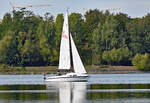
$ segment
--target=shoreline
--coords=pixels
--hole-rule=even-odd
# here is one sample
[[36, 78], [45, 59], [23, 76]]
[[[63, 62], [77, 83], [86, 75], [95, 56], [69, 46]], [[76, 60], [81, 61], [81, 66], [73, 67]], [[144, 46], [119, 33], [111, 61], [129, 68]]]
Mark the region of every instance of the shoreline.
[[[150, 71], [141, 71], [137, 70], [134, 66], [110, 66], [107, 65], [103, 66], [85, 66], [86, 69], [88, 74], [135, 74], [146, 73], [150, 73]], [[4, 68], [0, 67], [0, 75], [3, 75], [11, 74], [13, 75], [18, 74], [22, 75], [20, 74], [44, 74], [42, 75], [47, 74], [56, 74], [57, 72], [57, 68], [59, 67], [55, 66], [43, 66], [41, 67], [12, 67]]]

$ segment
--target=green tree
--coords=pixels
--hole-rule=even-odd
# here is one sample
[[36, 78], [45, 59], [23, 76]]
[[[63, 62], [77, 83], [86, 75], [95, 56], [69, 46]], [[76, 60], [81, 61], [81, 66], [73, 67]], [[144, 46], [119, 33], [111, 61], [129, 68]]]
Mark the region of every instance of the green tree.
[[39, 25], [37, 29], [37, 32], [39, 43], [40, 52], [44, 61], [45, 64], [47, 65], [51, 65], [57, 61], [58, 54], [54, 52], [56, 48], [56, 44], [54, 43], [56, 43], [54, 39], [55, 39], [55, 31], [56, 33], [55, 25], [53, 21], [53, 17], [52, 16], [48, 17], [47, 13], [45, 19], [46, 20], [42, 20]]
[[12, 31], [8, 31], [5, 35], [1, 41], [0, 39], [0, 63], [11, 65], [14, 65], [17, 61], [17, 54], [16, 56], [17, 52], [17, 48], [16, 39], [13, 32]]
[[29, 38], [29, 40], [25, 40], [25, 43], [23, 47], [21, 52], [22, 54], [22, 58], [21, 65], [26, 66], [38, 66], [42, 64], [40, 64], [41, 62], [41, 57], [40, 59], [41, 56], [39, 50], [39, 46], [36, 42], [35, 44], [33, 40], [32, 42]]
[[[64, 18], [63, 20], [63, 14], [58, 14], [56, 18], [55, 25], [56, 31], [55, 42], [58, 48], [60, 46], [60, 41], [62, 30]], [[58, 49], [58, 50], [59, 50], [60, 49]]]
[[11, 32], [12, 28], [12, 18], [10, 13], [6, 13], [3, 18], [2, 23], [0, 25], [0, 41], [3, 37], [4, 35], [5, 37], [6, 32], [10, 30]]
[[85, 21], [87, 29], [88, 31], [86, 32], [90, 34], [88, 36], [92, 35], [89, 33], [92, 33], [95, 28], [97, 28], [97, 27], [99, 23], [99, 22], [103, 24], [105, 21], [105, 14], [101, 11], [97, 10], [99, 9], [96, 9], [92, 10], [88, 10], [90, 11], [86, 12], [85, 17]]
[[142, 27], [143, 31], [144, 35], [145, 35], [144, 42], [143, 46], [145, 47], [143, 47], [146, 53], [150, 53], [150, 28], [149, 30], [150, 26], [150, 22], [149, 24], [150, 18], [150, 14], [148, 14], [144, 17], [143, 18], [143, 25], [142, 23], [143, 29]]
[[129, 36], [130, 44], [129, 42], [129, 47], [133, 53], [133, 54], [140, 53], [145, 53], [144, 44], [144, 39], [145, 35], [143, 31], [144, 31], [143, 22], [141, 19], [135, 18], [137, 19], [134, 19], [131, 21], [127, 23], [127, 31]]
[[81, 43], [84, 38], [84, 32], [85, 32], [83, 28], [83, 22], [82, 15], [78, 13], [72, 13], [69, 17], [69, 26], [70, 28], [69, 29], [72, 35], [73, 36], [76, 43], [77, 44], [81, 44]]
[[103, 62], [107, 64], [114, 65], [132, 65], [130, 64], [131, 60], [131, 56], [132, 54], [127, 47], [125, 48], [120, 48], [118, 49], [114, 48], [110, 51], [104, 51], [103, 55], [102, 56]]
[[101, 36], [102, 25], [100, 22], [98, 26], [93, 32], [93, 36], [92, 40], [93, 38], [92, 43], [92, 60], [93, 64], [100, 64], [100, 58], [102, 54], [104, 49], [105, 49], [103, 45], [103, 42], [101, 42], [102, 34]]
[[111, 62], [110, 51], [104, 51], [102, 55], [103, 62], [102, 60], [103, 64], [107, 64], [111, 65], [112, 63]]
[[132, 63], [135, 67], [136, 66], [137, 69], [142, 70], [150, 70], [150, 59], [149, 54], [145, 53], [146, 54], [141, 55], [143, 54], [135, 54], [137, 55], [133, 58]]

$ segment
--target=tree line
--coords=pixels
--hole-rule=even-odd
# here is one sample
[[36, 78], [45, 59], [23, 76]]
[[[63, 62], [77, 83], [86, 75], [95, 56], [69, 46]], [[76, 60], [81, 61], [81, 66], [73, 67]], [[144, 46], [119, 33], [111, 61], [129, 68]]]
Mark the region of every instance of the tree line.
[[[103, 12], [97, 9], [92, 10], [88, 10], [84, 16], [79, 13], [71, 13], [69, 16], [69, 31], [71, 32], [75, 42], [84, 64], [87, 65], [97, 65], [101, 64], [114, 65], [132, 65], [132, 61], [136, 54], [140, 55], [150, 54], [150, 13], [141, 18], [132, 18], [126, 14], [122, 13], [113, 14], [108, 11]], [[63, 14], [58, 14], [54, 20], [54, 16], [47, 12], [43, 17], [36, 15], [31, 11], [24, 9], [18, 10], [20, 11], [13, 10], [12, 13], [6, 13], [0, 23], [0, 64], [6, 64], [12, 66], [37, 66], [54, 65], [58, 65], [59, 54], [60, 40], [64, 17], [63, 19]]]

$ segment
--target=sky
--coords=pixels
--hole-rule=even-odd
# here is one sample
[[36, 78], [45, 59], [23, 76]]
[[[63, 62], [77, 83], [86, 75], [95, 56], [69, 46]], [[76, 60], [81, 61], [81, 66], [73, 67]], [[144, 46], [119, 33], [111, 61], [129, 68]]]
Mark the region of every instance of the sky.
[[[0, 19], [2, 19], [6, 12], [7, 13], [11, 13], [12, 9], [13, 10], [9, 3], [10, 1], [13, 5], [18, 6], [35, 5], [46, 4], [50, 4], [51, 6], [44, 7], [40, 7], [28, 8], [28, 10], [30, 10], [34, 12], [35, 14], [43, 16], [46, 12], [48, 12], [52, 14], [52, 15], [56, 17], [57, 14], [61, 13], [65, 13], [67, 8], [69, 8], [69, 13], [74, 12], [75, 12], [79, 13], [84, 14], [84, 12], [83, 8], [86, 8], [86, 10], [93, 9], [97, 9], [95, 8], [102, 10], [109, 8], [120, 8], [120, 10], [110, 11], [110, 12], [114, 13], [118, 13], [120, 12], [128, 14], [128, 16], [133, 17], [131, 18], [141, 17], [145, 16], [148, 13], [150, 13], [150, 0], [0, 0]], [[18, 10], [17, 8], [16, 10]]]

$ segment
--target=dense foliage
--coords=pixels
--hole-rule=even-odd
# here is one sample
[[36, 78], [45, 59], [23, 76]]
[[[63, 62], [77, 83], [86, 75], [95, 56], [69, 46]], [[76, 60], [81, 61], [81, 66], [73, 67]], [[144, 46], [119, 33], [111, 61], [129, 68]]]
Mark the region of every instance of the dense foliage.
[[132, 62], [134, 66], [136, 66], [137, 69], [142, 70], [150, 70], [150, 58], [149, 54], [146, 53], [142, 55], [140, 54], [135, 54], [137, 55], [133, 58]]
[[110, 51], [104, 51], [102, 55], [102, 59], [104, 63], [115, 65], [121, 65], [119, 64], [123, 65], [127, 65], [128, 64], [129, 65], [131, 58], [132, 55], [128, 48], [126, 47], [127, 48], [123, 48], [115, 49], [115, 48]]
[[[83, 16], [79, 13], [70, 13], [69, 18], [70, 31], [72, 34], [84, 64], [89, 65], [107, 64], [112, 65], [131, 65], [131, 62], [134, 56], [139, 53], [140, 54], [150, 53], [150, 14], [148, 14], [142, 18], [132, 18], [127, 15], [122, 13], [114, 14], [107, 12], [109, 11], [103, 12], [96, 9], [94, 10], [90, 10]], [[30, 11], [24, 10], [26, 9], [22, 9], [18, 11], [14, 11], [10, 14], [11, 13], [6, 13], [3, 19], [0, 24], [0, 64], [5, 64], [13, 66], [35, 66], [54, 65], [58, 65], [60, 38], [62, 29], [63, 21], [63, 14], [58, 14], [55, 20], [53, 16], [48, 13], [46, 13], [44, 17], [39, 16]]]

